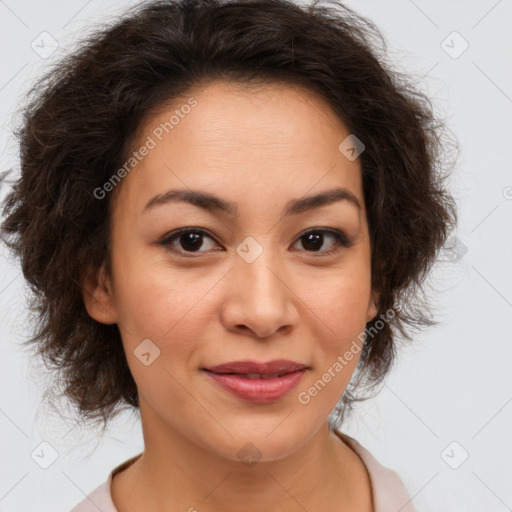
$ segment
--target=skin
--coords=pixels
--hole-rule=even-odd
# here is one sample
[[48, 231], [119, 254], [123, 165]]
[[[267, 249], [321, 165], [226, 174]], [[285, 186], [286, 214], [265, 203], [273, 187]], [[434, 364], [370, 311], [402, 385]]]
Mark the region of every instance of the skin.
[[[155, 129], [192, 96], [199, 102], [117, 186], [112, 217], [112, 272], [90, 272], [84, 283], [84, 300], [89, 314], [100, 323], [118, 324], [130, 369], [138, 387], [145, 449], [142, 457], [112, 480], [112, 498], [119, 512], [174, 510], [225, 511], [293, 511], [334, 509], [371, 511], [371, 486], [366, 468], [354, 451], [328, 428], [328, 416], [344, 392], [357, 365], [359, 353], [305, 406], [298, 401], [298, 394], [312, 386], [347, 349], [376, 314], [376, 296], [371, 289], [370, 245], [359, 159], [350, 162], [337, 147], [350, 133], [323, 98], [301, 87], [277, 83], [256, 88], [215, 81], [193, 90], [188, 97], [161, 108], [140, 127], [134, 148], [140, 148]], [[299, 386], [283, 399], [266, 405], [248, 403], [225, 392], [200, 368], [237, 360], [269, 361], [283, 358], [310, 365]], [[208, 192], [238, 204], [237, 216], [209, 212], [186, 202], [172, 202], [144, 210], [147, 201], [171, 189], [190, 189]], [[361, 210], [344, 200], [288, 217], [281, 216], [286, 202], [335, 187], [347, 188], [360, 202]], [[185, 226], [208, 231], [198, 252], [192, 252], [182, 237], [162, 246], [165, 235]], [[311, 249], [303, 232], [316, 227], [342, 231], [353, 244], [349, 247], [338, 246], [329, 233]], [[264, 251], [253, 263], [247, 263], [235, 250], [250, 235]], [[160, 349], [160, 355], [147, 367], [133, 353], [145, 338]], [[261, 455], [257, 463], [249, 467], [236, 454], [246, 443], [252, 443]], [[321, 255], [334, 247], [332, 255]]]

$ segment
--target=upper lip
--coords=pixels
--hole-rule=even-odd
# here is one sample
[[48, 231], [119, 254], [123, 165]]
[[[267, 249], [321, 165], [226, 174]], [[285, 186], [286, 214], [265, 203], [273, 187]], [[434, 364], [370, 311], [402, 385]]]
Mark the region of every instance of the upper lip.
[[308, 369], [307, 365], [288, 360], [275, 360], [263, 363], [259, 363], [254, 361], [238, 361], [230, 362], [210, 367], [202, 368], [205, 370], [216, 373], [253, 374], [269, 375], [278, 374], [284, 374], [294, 372], [299, 370]]

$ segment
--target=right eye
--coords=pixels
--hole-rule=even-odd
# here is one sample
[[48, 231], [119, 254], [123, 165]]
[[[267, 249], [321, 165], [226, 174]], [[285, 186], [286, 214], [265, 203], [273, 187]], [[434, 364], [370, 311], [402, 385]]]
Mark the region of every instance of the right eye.
[[[161, 240], [160, 245], [168, 248], [174, 252], [180, 253], [184, 255], [188, 253], [197, 253], [208, 252], [199, 250], [204, 244], [205, 237], [215, 243], [213, 238], [204, 230], [200, 228], [188, 227], [173, 232], [167, 235]], [[209, 243], [213, 247], [219, 247], [214, 243]]]

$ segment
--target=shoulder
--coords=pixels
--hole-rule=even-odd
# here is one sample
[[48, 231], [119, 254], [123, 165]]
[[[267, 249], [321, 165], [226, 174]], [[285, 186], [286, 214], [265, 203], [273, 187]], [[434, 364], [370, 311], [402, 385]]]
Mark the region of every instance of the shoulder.
[[98, 487], [88, 495], [69, 512], [98, 512], [99, 509], [103, 512], [117, 512], [111, 499], [110, 490], [110, 483], [111, 477], [109, 474], [109, 479]]
[[401, 479], [397, 473], [391, 469], [381, 465], [375, 457], [355, 439], [337, 430], [333, 431], [359, 455], [366, 467], [370, 478], [374, 503], [375, 512], [394, 512], [399, 509], [402, 512], [416, 512], [409, 494]]
[[98, 512], [99, 509], [102, 512], [118, 512], [112, 500], [111, 489], [112, 478], [119, 472], [125, 469], [141, 456], [141, 454], [139, 454], [123, 462], [111, 471], [106, 481], [95, 489], [73, 508], [70, 512]]

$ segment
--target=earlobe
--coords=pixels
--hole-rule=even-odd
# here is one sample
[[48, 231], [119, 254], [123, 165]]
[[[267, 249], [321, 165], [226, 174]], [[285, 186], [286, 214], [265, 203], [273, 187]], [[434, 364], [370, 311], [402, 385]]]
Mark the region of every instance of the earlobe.
[[82, 293], [85, 307], [91, 317], [101, 323], [106, 324], [115, 324], [117, 320], [114, 307], [112, 291], [109, 279], [103, 264], [101, 267], [96, 269], [88, 268], [83, 279], [82, 286]]
[[376, 317], [378, 310], [378, 306], [379, 294], [374, 290], [372, 290], [371, 298], [370, 301], [368, 309], [366, 323], [367, 321], [367, 323], [371, 321]]

